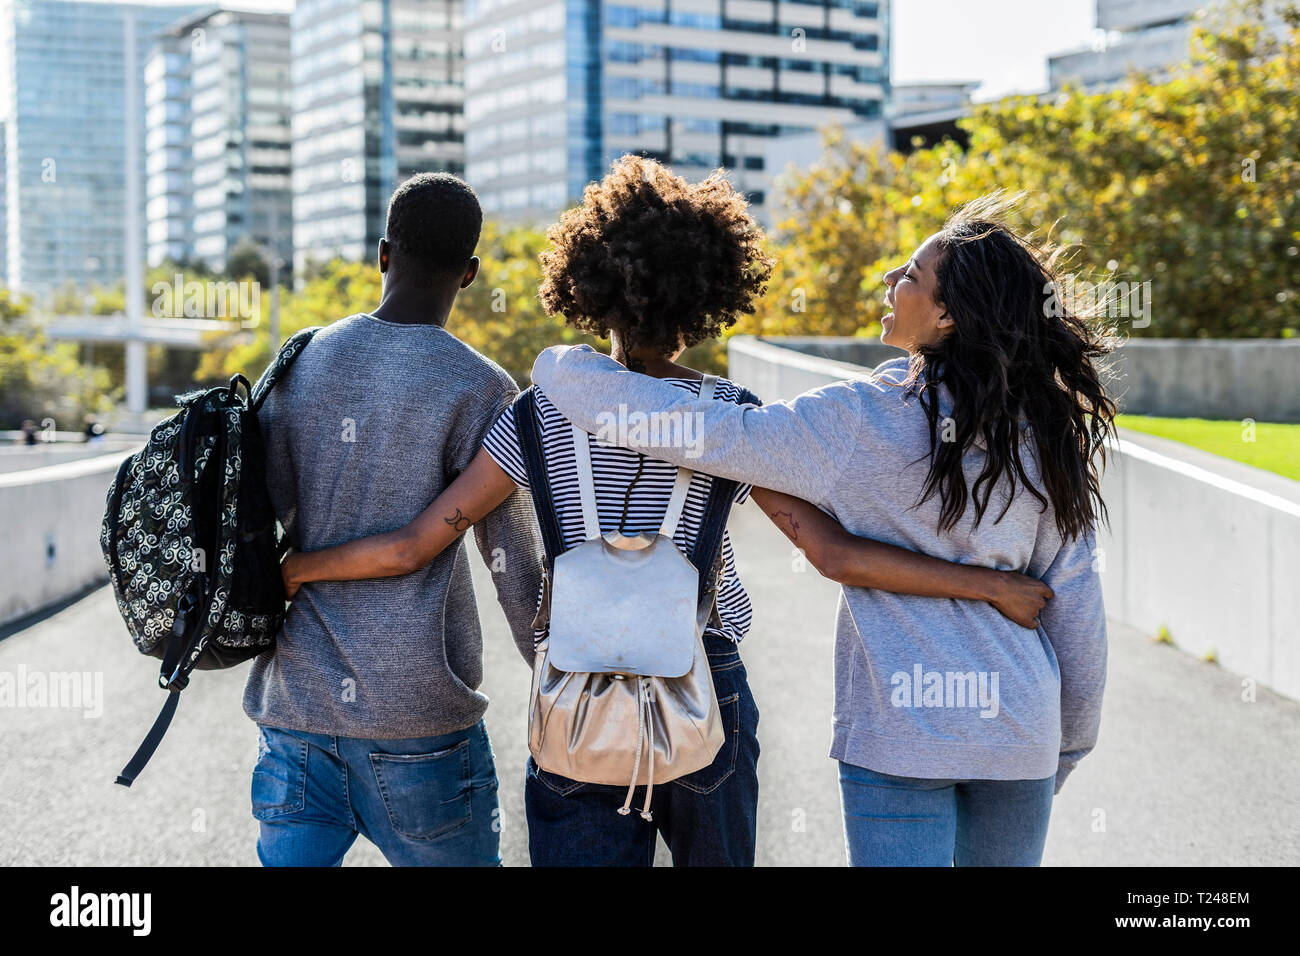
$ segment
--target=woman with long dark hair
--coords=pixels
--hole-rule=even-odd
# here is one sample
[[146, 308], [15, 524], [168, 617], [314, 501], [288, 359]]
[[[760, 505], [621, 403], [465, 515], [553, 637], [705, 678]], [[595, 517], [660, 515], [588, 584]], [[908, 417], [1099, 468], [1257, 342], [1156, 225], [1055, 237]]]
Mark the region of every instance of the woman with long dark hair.
[[[636, 413], [698, 415], [703, 441], [690, 463], [698, 470], [772, 489], [762, 506], [779, 523], [782, 492], [807, 499], [830, 513], [849, 531], [934, 556], [1039, 576], [1055, 593], [1032, 628], [1021, 627], [981, 604], [891, 593], [845, 584], [837, 629], [832, 757], [839, 760], [848, 857], [852, 865], [1036, 865], [1041, 859], [1053, 795], [1097, 739], [1106, 664], [1106, 625], [1094, 550], [1094, 527], [1105, 514], [1097, 482], [1115, 410], [1093, 362], [1107, 351], [1103, 338], [1058, 295], [1057, 255], [1017, 235], [1005, 222], [1009, 201], [998, 194], [965, 206], [884, 279], [887, 290], [882, 340], [909, 353], [879, 366], [870, 380], [835, 383], [763, 408], [698, 402], [582, 346], [545, 351], [534, 366], [534, 380], [567, 419], [595, 431], [602, 413], [621, 404]], [[625, 444], [677, 464], [686, 461], [679, 450], [635, 442]], [[798, 544], [803, 529], [782, 528]]]

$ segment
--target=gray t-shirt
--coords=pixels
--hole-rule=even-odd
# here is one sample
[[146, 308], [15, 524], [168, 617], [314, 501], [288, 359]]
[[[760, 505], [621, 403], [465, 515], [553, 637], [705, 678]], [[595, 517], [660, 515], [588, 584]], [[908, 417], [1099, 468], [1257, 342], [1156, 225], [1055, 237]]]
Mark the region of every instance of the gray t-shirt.
[[[277, 515], [296, 549], [316, 550], [404, 526], [430, 504], [476, 455], [489, 428], [518, 390], [507, 372], [438, 326], [394, 324], [356, 314], [319, 331], [258, 413], [267, 449], [268, 486]], [[483, 715], [488, 701], [478, 690], [482, 675], [482, 639], [465, 546], [460, 540], [417, 573], [394, 578], [306, 584], [295, 596], [273, 652], [255, 658], [243, 697], [246, 715], [262, 724], [331, 735], [382, 739], [436, 736], [473, 726]], [[532, 662], [532, 618], [541, 574], [541, 547], [531, 503], [518, 491], [473, 529], [520, 653]]]

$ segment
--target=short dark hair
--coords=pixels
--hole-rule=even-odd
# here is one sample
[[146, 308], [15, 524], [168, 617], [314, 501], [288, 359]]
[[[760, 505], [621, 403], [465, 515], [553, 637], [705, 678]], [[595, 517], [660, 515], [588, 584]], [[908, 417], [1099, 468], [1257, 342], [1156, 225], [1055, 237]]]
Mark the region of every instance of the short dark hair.
[[667, 357], [682, 344], [688, 347], [717, 336], [741, 315], [755, 312], [755, 299], [763, 293], [774, 262], [764, 251], [764, 233], [748, 213], [746, 200], [719, 171], [693, 185], [652, 159], [625, 154], [601, 182], [587, 185], [581, 204], [567, 211], [548, 231], [549, 247], [540, 255], [544, 273], [538, 296], [548, 314], [563, 314], [569, 325], [603, 338], [616, 329], [628, 351], [645, 348]]
[[393, 193], [388, 206], [385, 237], [401, 270], [424, 282], [454, 277], [465, 272], [478, 241], [482, 222], [482, 213], [477, 195], [466, 183], [450, 173], [420, 173], [402, 182]]

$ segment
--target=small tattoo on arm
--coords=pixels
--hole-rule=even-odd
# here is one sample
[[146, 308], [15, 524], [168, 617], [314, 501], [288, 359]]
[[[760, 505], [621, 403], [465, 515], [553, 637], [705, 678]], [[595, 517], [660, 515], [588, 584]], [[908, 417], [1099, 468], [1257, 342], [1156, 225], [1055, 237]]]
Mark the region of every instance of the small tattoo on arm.
[[449, 524], [458, 532], [464, 532], [470, 527], [472, 523], [467, 517], [463, 515], [461, 509], [457, 508], [454, 516], [450, 516], [444, 519], [445, 523]]
[[789, 531], [788, 535], [792, 541], [797, 541], [798, 537], [797, 532], [799, 524], [794, 518], [792, 512], [781, 511], [771, 513], [770, 517], [774, 520], [783, 515], [788, 518]]

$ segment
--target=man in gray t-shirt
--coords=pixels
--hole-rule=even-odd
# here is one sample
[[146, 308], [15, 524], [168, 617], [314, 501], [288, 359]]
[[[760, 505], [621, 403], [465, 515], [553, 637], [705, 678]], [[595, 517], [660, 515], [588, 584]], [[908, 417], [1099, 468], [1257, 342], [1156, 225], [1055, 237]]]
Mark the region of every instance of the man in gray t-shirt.
[[[499, 865], [495, 768], [483, 724], [481, 633], [464, 544], [460, 540], [417, 573], [395, 578], [308, 584], [295, 595], [274, 651], [255, 659], [244, 694], [244, 710], [259, 726], [263, 741], [252, 784], [253, 814], [260, 821], [259, 857], [265, 865], [338, 865], [359, 833], [373, 841], [394, 865]], [[518, 391], [509, 375], [443, 328], [458, 292], [475, 279], [481, 214], [476, 196], [463, 182], [444, 174], [423, 174], [401, 184], [390, 202], [385, 238], [378, 244], [383, 297], [376, 311], [343, 319], [318, 332], [258, 415], [265, 434], [269, 490], [279, 519], [295, 549], [315, 550], [403, 526], [421, 512], [469, 464], [497, 416]], [[473, 528], [521, 656], [532, 661], [532, 618], [541, 575], [540, 543], [531, 506], [517, 493]]]

